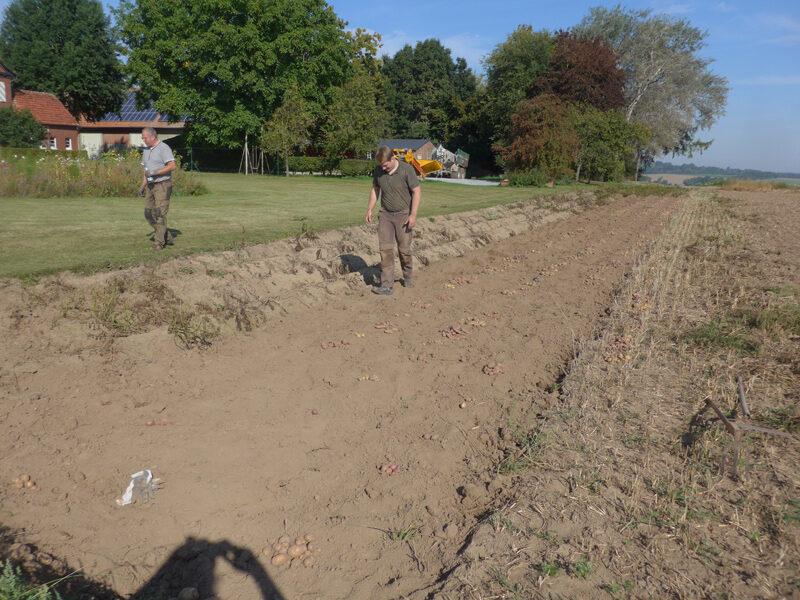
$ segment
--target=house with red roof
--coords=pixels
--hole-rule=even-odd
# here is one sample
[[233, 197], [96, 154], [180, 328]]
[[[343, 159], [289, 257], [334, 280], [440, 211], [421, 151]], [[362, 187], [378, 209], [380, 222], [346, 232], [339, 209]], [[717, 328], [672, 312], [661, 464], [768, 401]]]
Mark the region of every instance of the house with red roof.
[[0, 61], [0, 107], [12, 107], [18, 110], [28, 109], [37, 120], [41, 122], [47, 129], [46, 136], [42, 143], [42, 148], [57, 150], [79, 150], [78, 123], [61, 102], [53, 94], [26, 90], [14, 90], [12, 81], [17, 75]]
[[87, 121], [82, 118], [79, 125], [80, 129], [81, 147], [92, 157], [114, 148], [121, 150], [144, 146], [141, 134], [143, 128], [152, 127], [157, 130], [159, 139], [164, 141], [179, 135], [184, 131], [185, 119], [171, 121], [168, 115], [160, 113], [152, 107], [152, 102], [144, 109], [137, 108], [137, 89], [126, 90], [122, 105], [117, 113], [110, 112], [98, 121]]

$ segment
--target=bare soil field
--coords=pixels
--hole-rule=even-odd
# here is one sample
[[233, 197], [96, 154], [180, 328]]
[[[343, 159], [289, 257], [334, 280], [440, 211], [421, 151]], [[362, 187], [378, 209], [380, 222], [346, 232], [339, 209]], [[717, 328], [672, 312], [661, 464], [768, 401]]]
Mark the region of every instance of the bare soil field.
[[[0, 291], [0, 410], [0, 551], [44, 579], [81, 569], [81, 578], [64, 583], [72, 592], [102, 598], [171, 599], [190, 586], [203, 598], [449, 598], [798, 597], [800, 508], [796, 406], [800, 398], [800, 320], [792, 321], [800, 292], [800, 193], [694, 193], [676, 197], [615, 198], [600, 203], [591, 195], [551, 199], [420, 221], [415, 233], [416, 286], [383, 299], [368, 292], [378, 261], [376, 230], [364, 226], [212, 255], [177, 259], [152, 270], [142, 268], [83, 277], [63, 273], [29, 288], [7, 280]], [[710, 411], [693, 418], [709, 399], [736, 423], [736, 377], [741, 376], [758, 431], [749, 429], [734, 461], [732, 437]], [[118, 506], [132, 474], [146, 468], [165, 482], [149, 501]], [[34, 483], [18, 488], [13, 481], [24, 475]]]

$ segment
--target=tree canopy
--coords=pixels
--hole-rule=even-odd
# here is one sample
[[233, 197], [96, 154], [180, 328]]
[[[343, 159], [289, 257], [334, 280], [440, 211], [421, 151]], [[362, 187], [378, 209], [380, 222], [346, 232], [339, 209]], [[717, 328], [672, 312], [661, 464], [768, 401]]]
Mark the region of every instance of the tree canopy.
[[116, 13], [122, 38], [129, 51], [126, 71], [141, 88], [140, 101], [152, 100], [156, 108], [174, 117], [187, 116], [191, 119], [187, 134], [188, 140], [229, 147], [241, 145], [245, 135], [257, 133], [283, 100], [286, 91], [294, 82], [316, 118], [332, 100], [332, 90], [352, 77], [355, 57], [368, 58], [371, 52], [359, 46], [368, 36], [357, 37], [345, 31], [345, 24], [323, 0], [221, 0], [211, 3], [163, 2], [159, 0], [122, 0]]
[[14, 83], [18, 88], [52, 93], [57, 96], [75, 117], [99, 118], [107, 112], [118, 110], [121, 103], [124, 79], [116, 53], [118, 48], [99, 0], [13, 0], [6, 9], [0, 30], [0, 56], [5, 64], [19, 75]]
[[349, 154], [358, 155], [374, 150], [376, 141], [387, 135], [388, 115], [378, 100], [379, 94], [375, 78], [366, 71], [355, 76], [335, 92], [333, 101], [328, 109], [324, 128], [324, 149], [326, 156], [334, 158], [344, 157]]
[[554, 43], [551, 34], [546, 31], [534, 32], [530, 25], [521, 25], [504, 40], [485, 59], [488, 112], [494, 134], [494, 141], [503, 144], [509, 135], [511, 126], [511, 116], [516, 110], [520, 102], [534, 97], [542, 92], [542, 76], [546, 74]]
[[452, 120], [456, 112], [455, 105], [456, 100], [464, 100], [474, 92], [477, 80], [463, 58], [452, 59], [450, 50], [446, 48], [437, 39], [428, 39], [413, 46], [406, 45], [392, 57], [384, 56], [381, 72], [384, 77], [386, 104], [391, 116], [390, 126], [394, 135], [413, 138], [429, 138], [440, 142], [447, 138]]
[[625, 116], [628, 121], [645, 125], [652, 133], [649, 149], [653, 156], [668, 151], [691, 155], [691, 151], [705, 148], [709, 144], [698, 140], [694, 137], [699, 129], [706, 129], [724, 112], [728, 89], [727, 80], [713, 73], [709, 67], [713, 60], [699, 57], [698, 52], [704, 48], [706, 33], [692, 26], [688, 20], [659, 15], [651, 16], [651, 10], [627, 10], [618, 6], [612, 9], [595, 7], [574, 30], [578, 34], [599, 37], [613, 49], [617, 56], [618, 64], [626, 72], [625, 91]]
[[546, 71], [540, 79], [540, 87], [547, 92], [555, 94], [563, 101], [588, 105], [602, 111], [622, 107], [625, 102], [623, 87], [625, 82], [625, 74], [616, 64], [616, 58], [611, 48], [598, 39], [581, 36], [565, 31], [558, 31], [555, 36], [555, 42]]

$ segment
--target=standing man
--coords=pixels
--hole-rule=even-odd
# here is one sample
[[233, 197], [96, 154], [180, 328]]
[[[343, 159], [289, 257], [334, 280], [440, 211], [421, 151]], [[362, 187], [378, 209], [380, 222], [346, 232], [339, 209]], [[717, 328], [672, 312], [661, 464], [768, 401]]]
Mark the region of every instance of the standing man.
[[159, 141], [155, 129], [151, 127], [142, 129], [142, 138], [147, 148], [142, 153], [142, 164], [144, 171], [140, 195], [145, 195], [145, 206], [144, 210], [145, 218], [155, 230], [154, 243], [150, 249], [154, 251], [162, 250], [164, 246], [173, 242], [172, 235], [167, 231], [166, 220], [172, 188], [171, 174], [176, 168], [175, 160], [171, 149], [164, 143]]
[[372, 291], [380, 295], [392, 295], [394, 279], [394, 247], [396, 242], [403, 274], [402, 285], [407, 288], [413, 287], [411, 246], [412, 230], [415, 224], [421, 197], [421, 188], [415, 171], [411, 165], [394, 157], [391, 149], [382, 145], [377, 151], [376, 160], [378, 164], [373, 170], [373, 183], [370, 191], [368, 207], [365, 219], [367, 223], [372, 224], [372, 212], [380, 193], [381, 207], [378, 226], [379, 246], [381, 257], [381, 281], [379, 287], [374, 287]]

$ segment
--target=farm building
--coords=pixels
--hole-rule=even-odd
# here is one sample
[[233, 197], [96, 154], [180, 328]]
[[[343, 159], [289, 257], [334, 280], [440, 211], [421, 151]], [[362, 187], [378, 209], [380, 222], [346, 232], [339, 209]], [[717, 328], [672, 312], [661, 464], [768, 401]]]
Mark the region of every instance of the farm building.
[[151, 106], [142, 110], [138, 109], [136, 105], [136, 94], [138, 90], [127, 90], [123, 104], [118, 113], [108, 113], [100, 120], [92, 122], [81, 119], [80, 128], [81, 147], [85, 149], [90, 156], [96, 156], [112, 148], [125, 149], [144, 146], [141, 136], [141, 130], [146, 127], [152, 127], [156, 129], [161, 140], [167, 140], [181, 134], [185, 126], [185, 121], [171, 122], [168, 116], [160, 113]]
[[65, 150], [80, 150], [78, 127], [78, 123], [61, 102], [53, 94], [26, 90], [14, 90], [12, 81], [17, 75], [0, 61], [0, 107], [12, 107], [18, 110], [29, 110], [37, 120], [47, 127], [46, 136], [41, 145], [42, 149]]
[[436, 147], [434, 143], [426, 139], [387, 139], [378, 141], [378, 146], [387, 146], [391, 149], [411, 150], [417, 160], [431, 160]]

